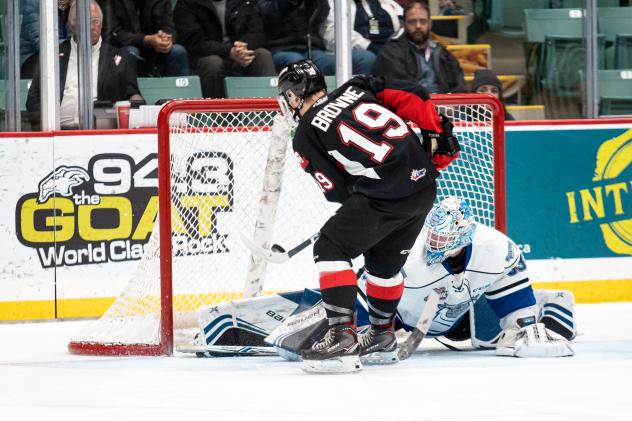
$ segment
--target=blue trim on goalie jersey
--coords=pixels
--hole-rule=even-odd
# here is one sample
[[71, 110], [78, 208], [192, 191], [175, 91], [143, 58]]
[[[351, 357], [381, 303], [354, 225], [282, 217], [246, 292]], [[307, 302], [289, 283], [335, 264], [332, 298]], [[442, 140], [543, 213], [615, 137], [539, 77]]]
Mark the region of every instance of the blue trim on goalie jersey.
[[263, 336], [268, 336], [268, 332], [263, 329], [244, 320], [239, 318], [235, 319], [236, 323], [233, 322], [233, 315], [224, 315], [217, 318], [204, 328], [205, 338], [206, 344], [211, 344], [226, 331], [231, 328], [238, 328]]
[[[536, 301], [533, 291], [529, 283], [525, 283], [525, 287], [499, 298], [494, 299], [492, 294], [492, 296], [485, 294], [488, 302], [493, 311], [497, 316], [498, 318], [502, 318], [515, 311], [524, 308], [535, 305]], [[499, 292], [506, 289], [505, 287], [495, 292]]]

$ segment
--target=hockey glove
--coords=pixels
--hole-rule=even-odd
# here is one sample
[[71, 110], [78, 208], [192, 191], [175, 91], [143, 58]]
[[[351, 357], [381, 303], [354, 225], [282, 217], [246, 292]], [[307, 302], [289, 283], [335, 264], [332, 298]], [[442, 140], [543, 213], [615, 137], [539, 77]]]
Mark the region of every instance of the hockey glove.
[[[434, 133], [430, 135], [432, 139], [433, 151], [432, 160], [437, 170], [441, 170], [447, 167], [453, 160], [457, 158], [460, 148], [457, 138], [453, 134], [453, 125], [450, 119], [441, 113], [443, 133], [439, 134]], [[436, 150], [435, 147], [435, 140], [436, 142]]]

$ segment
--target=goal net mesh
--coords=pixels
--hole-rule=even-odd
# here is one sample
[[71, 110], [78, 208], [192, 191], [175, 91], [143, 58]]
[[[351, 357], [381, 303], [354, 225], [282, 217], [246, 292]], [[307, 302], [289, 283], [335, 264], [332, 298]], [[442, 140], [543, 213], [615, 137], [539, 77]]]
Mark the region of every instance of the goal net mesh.
[[[251, 252], [240, 242], [240, 232], [253, 239], [259, 207], [276, 205], [260, 202], [271, 135], [271, 127], [276, 111], [188, 112], [184, 109], [171, 114], [169, 122], [171, 215], [172, 231], [172, 288], [175, 340], [176, 344], [190, 341], [197, 330], [197, 308], [243, 297], [244, 286], [252, 263]], [[438, 183], [438, 200], [452, 194], [468, 199], [478, 221], [491, 226], [495, 224], [493, 113], [489, 105], [475, 104], [453, 106], [439, 105], [439, 111], [451, 117], [462, 149], [460, 157], [441, 173]], [[160, 283], [160, 224], [157, 220], [143, 256], [123, 291], [101, 318], [90, 323], [73, 339], [74, 343], [116, 344], [159, 344], [161, 298]], [[300, 169], [288, 140], [282, 173], [276, 179], [281, 185], [270, 242], [291, 248], [315, 233], [338, 206], [326, 202], [315, 181]], [[265, 293], [270, 293], [318, 286], [318, 277], [309, 248], [282, 265], [268, 263], [261, 275]]]

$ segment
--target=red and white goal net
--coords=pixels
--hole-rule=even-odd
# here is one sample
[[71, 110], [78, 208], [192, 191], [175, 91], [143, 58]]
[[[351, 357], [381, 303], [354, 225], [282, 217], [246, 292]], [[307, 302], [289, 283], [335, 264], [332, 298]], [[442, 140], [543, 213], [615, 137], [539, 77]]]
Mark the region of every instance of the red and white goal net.
[[[75, 353], [111, 355], [170, 355], [175, 344], [189, 342], [197, 331], [196, 309], [244, 296], [244, 291], [255, 291], [262, 287], [264, 293], [292, 290], [318, 286], [318, 278], [309, 249], [280, 265], [268, 264], [253, 256], [240, 240], [240, 234], [288, 247], [292, 247], [315, 233], [337, 207], [325, 201], [317, 185], [296, 163], [288, 139], [271, 143], [271, 124], [279, 109], [275, 99], [243, 99], [238, 100], [180, 100], [168, 102], [161, 111], [158, 124], [160, 213], [142, 258], [124, 290], [100, 319], [87, 324], [70, 343], [69, 350]], [[505, 230], [503, 124], [502, 107], [498, 101], [488, 95], [439, 95], [432, 97], [439, 111], [451, 117], [462, 148], [460, 157], [441, 173], [438, 183], [438, 196], [457, 195], [468, 199], [478, 221]]]

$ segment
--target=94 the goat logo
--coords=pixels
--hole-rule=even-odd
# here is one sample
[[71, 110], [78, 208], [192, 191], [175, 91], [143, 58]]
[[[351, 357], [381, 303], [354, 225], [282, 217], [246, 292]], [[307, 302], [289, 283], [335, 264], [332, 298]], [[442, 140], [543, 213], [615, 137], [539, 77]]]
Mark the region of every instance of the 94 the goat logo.
[[89, 174], [82, 167], [72, 167], [60, 166], [54, 171], [42, 180], [39, 182], [39, 191], [38, 202], [43, 203], [54, 194], [58, 194], [64, 197], [68, 197], [72, 196], [72, 191], [73, 187], [78, 186], [90, 180]]
[[[150, 154], [137, 162], [130, 156], [123, 154], [101, 154], [92, 157], [86, 168], [76, 165], [60, 165], [40, 180], [37, 191], [22, 196], [16, 206], [16, 230], [19, 241], [26, 246], [36, 249], [42, 267], [69, 266], [108, 262], [116, 262], [140, 259], [154, 228], [158, 212], [158, 177], [157, 154]], [[199, 152], [187, 157], [182, 173], [173, 173], [172, 198], [172, 242], [174, 255], [180, 256], [229, 252], [226, 246], [227, 234], [221, 234], [216, 224], [216, 212], [232, 212], [233, 176], [233, 165], [228, 155], [218, 152]]]

